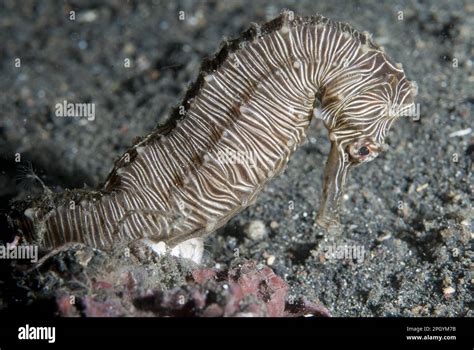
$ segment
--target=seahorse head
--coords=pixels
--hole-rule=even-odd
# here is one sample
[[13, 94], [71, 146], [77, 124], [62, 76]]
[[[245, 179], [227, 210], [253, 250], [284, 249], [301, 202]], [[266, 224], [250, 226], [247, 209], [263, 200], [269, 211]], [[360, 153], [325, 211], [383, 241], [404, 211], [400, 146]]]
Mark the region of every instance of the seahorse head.
[[[328, 87], [322, 99], [323, 112], [325, 124], [328, 129], [331, 148], [324, 172], [322, 198], [316, 222], [326, 228], [339, 225], [339, 208], [341, 199], [350, 169], [373, 160], [382, 152], [389, 148], [384, 141], [387, 133], [395, 120], [403, 116], [412, 116], [415, 110], [414, 98], [416, 94], [416, 84], [407, 80], [401, 68], [390, 63], [382, 53], [372, 59], [375, 64], [383, 59], [383, 67], [375, 74], [362, 74], [360, 67], [346, 73]], [[343, 86], [354, 86], [345, 90]]]

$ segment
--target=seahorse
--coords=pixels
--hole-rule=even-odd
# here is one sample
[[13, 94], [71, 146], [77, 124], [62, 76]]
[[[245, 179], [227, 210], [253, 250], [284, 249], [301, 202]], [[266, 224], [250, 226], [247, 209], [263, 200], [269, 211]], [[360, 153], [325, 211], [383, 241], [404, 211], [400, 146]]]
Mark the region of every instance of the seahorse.
[[[305, 140], [308, 127], [313, 117], [321, 120], [327, 129], [331, 146], [323, 177], [323, 189], [316, 223], [325, 229], [339, 225], [339, 206], [349, 172], [352, 168], [373, 160], [385, 149], [384, 139], [393, 122], [414, 105], [417, 83], [408, 81], [400, 64], [395, 64], [373, 40], [367, 32], [361, 33], [348, 24], [333, 21], [319, 15], [304, 17], [295, 16], [291, 11], [284, 11], [279, 17], [262, 25], [253, 25], [237, 39], [224, 41], [214, 57], [203, 62], [197, 79], [187, 92], [181, 104], [176, 107], [167, 122], [136, 142], [117, 162], [102, 187], [97, 191], [73, 190], [40, 198], [26, 204], [16, 206], [21, 212], [11, 220], [28, 242], [33, 242], [45, 249], [52, 249], [70, 242], [79, 242], [100, 249], [111, 249], [117, 242], [144, 239], [173, 248], [213, 232], [251, 204], [269, 181], [283, 171], [290, 157]], [[230, 153], [249, 156], [238, 160], [227, 157]]]

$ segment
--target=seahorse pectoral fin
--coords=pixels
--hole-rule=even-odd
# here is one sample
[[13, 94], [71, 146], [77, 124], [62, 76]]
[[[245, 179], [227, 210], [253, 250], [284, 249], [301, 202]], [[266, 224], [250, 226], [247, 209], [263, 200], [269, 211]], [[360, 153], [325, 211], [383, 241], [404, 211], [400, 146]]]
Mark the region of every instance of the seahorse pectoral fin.
[[333, 141], [331, 144], [331, 148], [324, 172], [323, 181], [323, 188], [320, 206], [316, 219], [316, 224], [326, 229], [339, 226], [339, 207], [344, 190], [347, 177], [350, 167], [350, 163], [345, 155], [345, 152], [338, 148], [337, 143]]

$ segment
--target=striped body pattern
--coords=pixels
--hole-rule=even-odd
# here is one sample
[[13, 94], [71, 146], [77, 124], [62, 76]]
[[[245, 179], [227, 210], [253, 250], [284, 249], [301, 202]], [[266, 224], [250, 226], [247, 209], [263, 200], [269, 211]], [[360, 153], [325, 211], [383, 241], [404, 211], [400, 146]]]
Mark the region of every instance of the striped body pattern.
[[[23, 232], [28, 240], [36, 242], [46, 250], [71, 242], [80, 242], [102, 249], [109, 249], [117, 242], [147, 238], [155, 242], [164, 242], [171, 247], [189, 239], [205, 235], [224, 225], [230, 218], [250, 205], [269, 181], [284, 169], [291, 155], [304, 140], [312, 117], [321, 118], [328, 131], [332, 146], [325, 172], [323, 196], [318, 222], [324, 227], [336, 222], [338, 202], [348, 170], [352, 167], [373, 159], [381, 151], [385, 134], [398, 115], [388, 113], [387, 105], [413, 105], [415, 85], [406, 79], [402, 69], [393, 63], [366, 33], [360, 33], [348, 25], [331, 21], [321, 16], [297, 17], [285, 11], [280, 17], [261, 26], [253, 26], [238, 39], [225, 42], [214, 58], [204, 62], [198, 78], [166, 125], [159, 127], [134, 145], [118, 160], [102, 188], [95, 192], [80, 190], [69, 191], [29, 206], [15, 223]], [[321, 108], [315, 108], [315, 100], [320, 100]]]

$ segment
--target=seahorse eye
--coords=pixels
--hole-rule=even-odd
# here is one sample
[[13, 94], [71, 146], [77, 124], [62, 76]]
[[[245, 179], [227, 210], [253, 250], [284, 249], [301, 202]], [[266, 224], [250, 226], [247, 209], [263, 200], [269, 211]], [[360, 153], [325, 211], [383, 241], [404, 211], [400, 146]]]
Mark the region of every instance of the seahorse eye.
[[379, 150], [378, 145], [373, 142], [372, 140], [368, 139], [359, 139], [348, 146], [347, 150], [349, 154], [351, 160], [356, 163], [360, 163], [370, 161], [374, 159], [378, 154]]
[[369, 148], [365, 146], [361, 146], [363, 147], [359, 148], [358, 154], [361, 156], [365, 156], [369, 154], [370, 152]]

